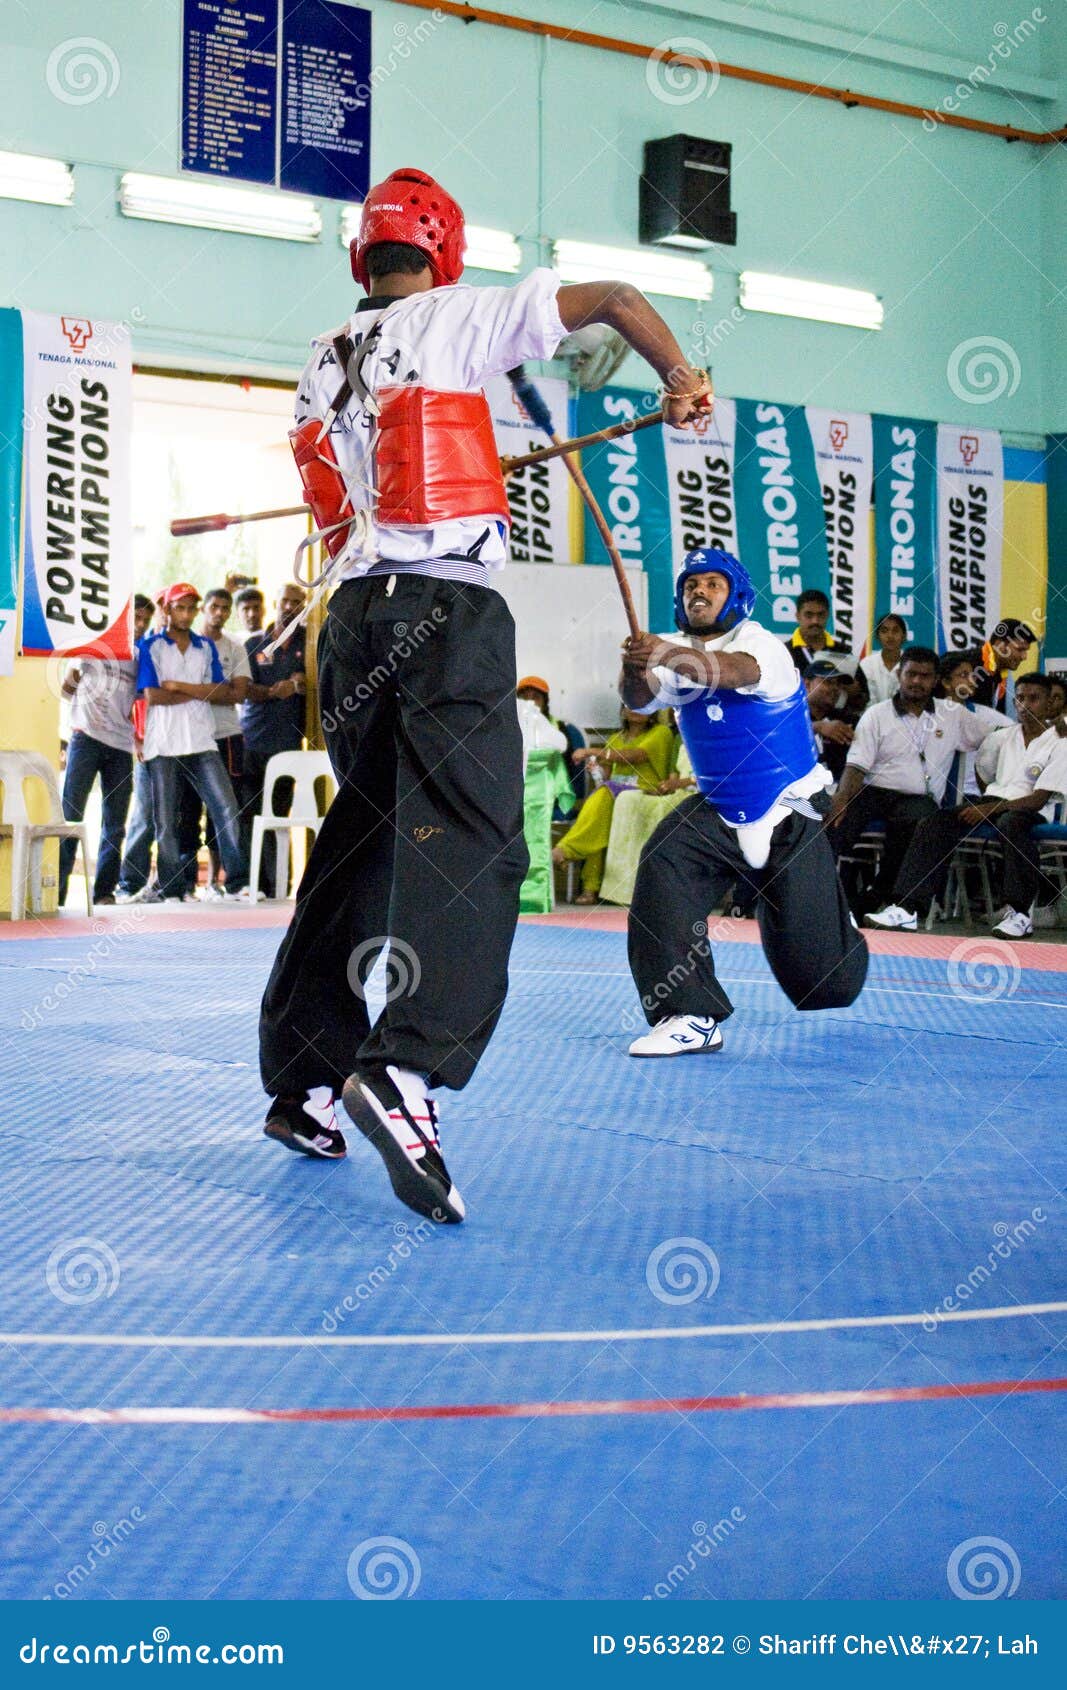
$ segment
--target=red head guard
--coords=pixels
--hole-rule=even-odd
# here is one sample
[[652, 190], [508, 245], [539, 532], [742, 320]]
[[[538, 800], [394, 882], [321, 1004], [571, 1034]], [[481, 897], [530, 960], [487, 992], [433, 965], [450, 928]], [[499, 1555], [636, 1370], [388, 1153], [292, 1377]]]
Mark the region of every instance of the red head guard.
[[349, 246], [353, 276], [364, 290], [370, 292], [365, 258], [369, 248], [377, 243], [394, 242], [415, 246], [426, 254], [436, 286], [455, 284], [462, 272], [465, 241], [464, 219], [460, 206], [425, 172], [409, 167], [394, 171], [385, 181], [371, 188], [363, 205], [359, 235]]

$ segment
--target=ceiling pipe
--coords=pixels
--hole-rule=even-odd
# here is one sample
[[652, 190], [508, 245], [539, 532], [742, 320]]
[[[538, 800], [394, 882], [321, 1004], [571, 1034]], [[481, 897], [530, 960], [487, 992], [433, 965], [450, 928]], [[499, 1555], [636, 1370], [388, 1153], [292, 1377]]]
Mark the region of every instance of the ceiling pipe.
[[[670, 54], [671, 64], [702, 70], [712, 74], [835, 102], [849, 109], [858, 107], [996, 137], [1009, 142], [1021, 141], [1040, 146], [1067, 140], [1067, 126], [1052, 131], [1038, 131], [991, 123], [950, 112], [884, 99], [850, 90], [813, 83], [682, 53]], [[455, 17], [466, 23], [480, 23], [573, 44], [647, 60], [656, 49], [644, 44], [444, 0], [394, 0], [395, 3]]]

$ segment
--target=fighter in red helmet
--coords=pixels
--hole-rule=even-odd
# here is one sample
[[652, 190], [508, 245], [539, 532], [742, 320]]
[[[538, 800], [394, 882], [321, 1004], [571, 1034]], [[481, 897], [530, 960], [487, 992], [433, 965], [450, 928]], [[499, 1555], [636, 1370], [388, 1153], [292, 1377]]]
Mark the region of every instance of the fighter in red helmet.
[[[491, 580], [507, 559], [508, 509], [483, 383], [525, 361], [551, 358], [564, 335], [593, 322], [615, 328], [662, 378], [665, 420], [683, 426], [712, 404], [708, 375], [690, 365], [665, 323], [637, 289], [610, 280], [562, 287], [554, 271], [538, 267], [512, 287], [463, 286], [464, 214], [450, 195], [424, 171], [405, 167], [369, 191], [351, 253], [353, 274], [366, 293], [347, 323], [317, 338], [298, 388], [293, 442], [317, 523], [331, 551], [334, 592], [318, 650], [321, 717], [339, 788], [313, 849], [262, 1006], [261, 1075], [271, 1100], [265, 1131], [289, 1147], [320, 1158], [345, 1155], [334, 1113], [336, 1097], [382, 1158], [400, 1200], [442, 1223], [463, 1220], [465, 1207], [441, 1156], [436, 1088], [461, 1089], [470, 1078], [501, 1012], [527, 854], [523, 836], [522, 746], [515, 708], [515, 644], [513, 619]], [[372, 1029], [365, 999], [367, 978], [388, 942], [384, 1008]]]

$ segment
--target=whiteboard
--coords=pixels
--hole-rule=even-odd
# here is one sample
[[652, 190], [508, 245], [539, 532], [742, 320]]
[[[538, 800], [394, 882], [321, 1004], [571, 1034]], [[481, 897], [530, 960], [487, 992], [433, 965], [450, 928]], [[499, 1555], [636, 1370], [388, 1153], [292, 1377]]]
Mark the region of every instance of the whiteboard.
[[[622, 642], [629, 632], [613, 570], [607, 565], [568, 565], [510, 564], [490, 582], [507, 601], [515, 619], [518, 675], [537, 674], [550, 682], [552, 713], [585, 729], [617, 726], [619, 714], [618, 680]], [[641, 568], [626, 569], [640, 624], [647, 627], [647, 577]]]

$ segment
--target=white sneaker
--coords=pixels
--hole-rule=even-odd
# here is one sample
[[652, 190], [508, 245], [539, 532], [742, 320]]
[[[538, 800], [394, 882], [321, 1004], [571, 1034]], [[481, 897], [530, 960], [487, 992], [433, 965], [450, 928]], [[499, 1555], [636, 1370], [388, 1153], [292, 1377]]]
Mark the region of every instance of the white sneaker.
[[687, 1015], [674, 1015], [661, 1021], [630, 1044], [629, 1055], [640, 1057], [669, 1057], [684, 1054], [712, 1053], [721, 1050], [723, 1043], [722, 1035], [714, 1019]]
[[1029, 914], [1009, 908], [1008, 913], [992, 930], [994, 936], [1005, 939], [1020, 939], [1030, 936], [1033, 931], [1033, 924]]
[[125, 892], [118, 889], [115, 894], [115, 901], [117, 905], [131, 905], [142, 901], [145, 896], [146, 888], [143, 888], [136, 892]]
[[865, 919], [865, 924], [869, 927], [885, 930], [917, 931], [917, 915], [897, 905], [890, 904], [878, 912], [868, 914]]
[[1033, 929], [1055, 929], [1058, 924], [1057, 918], [1058, 900], [1046, 906], [1033, 905], [1030, 912]]

